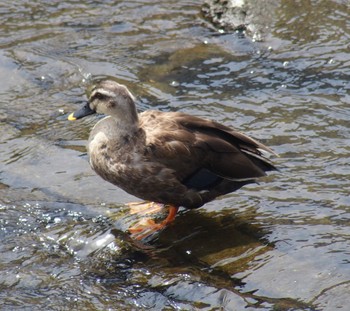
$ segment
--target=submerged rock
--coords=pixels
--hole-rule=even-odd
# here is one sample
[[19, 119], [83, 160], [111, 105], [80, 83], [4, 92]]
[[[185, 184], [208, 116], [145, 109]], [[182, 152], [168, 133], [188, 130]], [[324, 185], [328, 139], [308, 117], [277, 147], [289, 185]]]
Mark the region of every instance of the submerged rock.
[[271, 26], [274, 22], [275, 18], [275, 11], [279, 4], [279, 1], [269, 0], [262, 0], [258, 1], [250, 0], [206, 0], [202, 10], [204, 16], [218, 28], [225, 31], [244, 31], [256, 41], [263, 41], [266, 36], [270, 31]]

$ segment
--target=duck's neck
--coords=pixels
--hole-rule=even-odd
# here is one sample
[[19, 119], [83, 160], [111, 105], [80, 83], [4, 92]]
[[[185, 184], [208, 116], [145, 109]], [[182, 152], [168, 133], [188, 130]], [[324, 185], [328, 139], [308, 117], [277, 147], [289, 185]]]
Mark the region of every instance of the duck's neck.
[[125, 118], [115, 117], [112, 116], [110, 117], [113, 121], [113, 126], [116, 133], [118, 133], [118, 136], [123, 137], [134, 136], [136, 132], [137, 132], [139, 128], [139, 124], [137, 114], [135, 119], [135, 117], [129, 119], [126, 115]]

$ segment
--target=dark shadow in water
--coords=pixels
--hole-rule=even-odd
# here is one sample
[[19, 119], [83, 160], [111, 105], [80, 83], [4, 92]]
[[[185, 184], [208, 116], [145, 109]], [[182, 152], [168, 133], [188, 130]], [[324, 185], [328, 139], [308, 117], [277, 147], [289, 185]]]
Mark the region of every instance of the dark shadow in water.
[[[146, 267], [151, 273], [162, 274], [164, 278], [164, 283], [157, 286], [147, 284], [141, 285], [151, 291], [158, 291], [166, 296], [167, 287], [166, 280], [171, 279], [171, 275], [185, 273], [189, 274], [193, 280], [200, 280], [205, 286], [214, 287], [219, 290], [225, 289], [247, 301], [247, 306], [258, 307], [267, 304], [273, 305], [276, 310], [286, 310], [295, 309], [312, 310], [311, 306], [292, 299], [286, 298], [277, 299], [257, 296], [252, 292], [241, 292], [240, 290], [244, 285], [241, 279], [234, 277], [237, 273], [245, 271], [256, 257], [274, 248], [274, 244], [268, 241], [266, 236], [270, 233], [269, 229], [251, 221], [255, 219], [247, 219], [243, 216], [225, 215], [218, 213], [202, 213], [197, 210], [183, 212], [177, 217], [174, 223], [156, 235], [148, 242], [136, 241], [117, 229], [110, 230], [117, 238], [122, 240], [129, 245], [128, 252], [118, 259], [115, 266], [117, 276], [121, 273], [120, 266], [125, 273], [133, 268]], [[111, 273], [107, 277], [111, 281]]]

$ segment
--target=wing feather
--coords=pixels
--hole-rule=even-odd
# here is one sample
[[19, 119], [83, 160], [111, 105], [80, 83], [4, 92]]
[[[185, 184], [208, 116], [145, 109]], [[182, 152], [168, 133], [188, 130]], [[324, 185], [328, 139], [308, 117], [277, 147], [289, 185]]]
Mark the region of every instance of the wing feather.
[[265, 158], [260, 150], [275, 154], [270, 148], [242, 133], [216, 122], [176, 112], [169, 112], [165, 113], [157, 111], [148, 111], [140, 114], [140, 125], [144, 130], [146, 134], [146, 143], [151, 151], [151, 156], [157, 161], [174, 170], [180, 180], [184, 180], [202, 168], [208, 169], [219, 176], [227, 179], [236, 180], [241, 180], [254, 179], [266, 175], [265, 171], [276, 169], [267, 158]]

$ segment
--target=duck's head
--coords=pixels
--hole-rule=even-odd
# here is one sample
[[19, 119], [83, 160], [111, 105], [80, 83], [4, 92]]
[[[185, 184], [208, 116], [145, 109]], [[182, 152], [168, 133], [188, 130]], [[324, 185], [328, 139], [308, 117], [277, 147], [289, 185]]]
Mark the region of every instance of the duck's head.
[[103, 80], [95, 85], [90, 92], [87, 103], [80, 109], [69, 115], [68, 120], [76, 120], [95, 113], [103, 114], [111, 116], [119, 120], [132, 123], [136, 122], [138, 120], [134, 97], [125, 86], [111, 80]]

